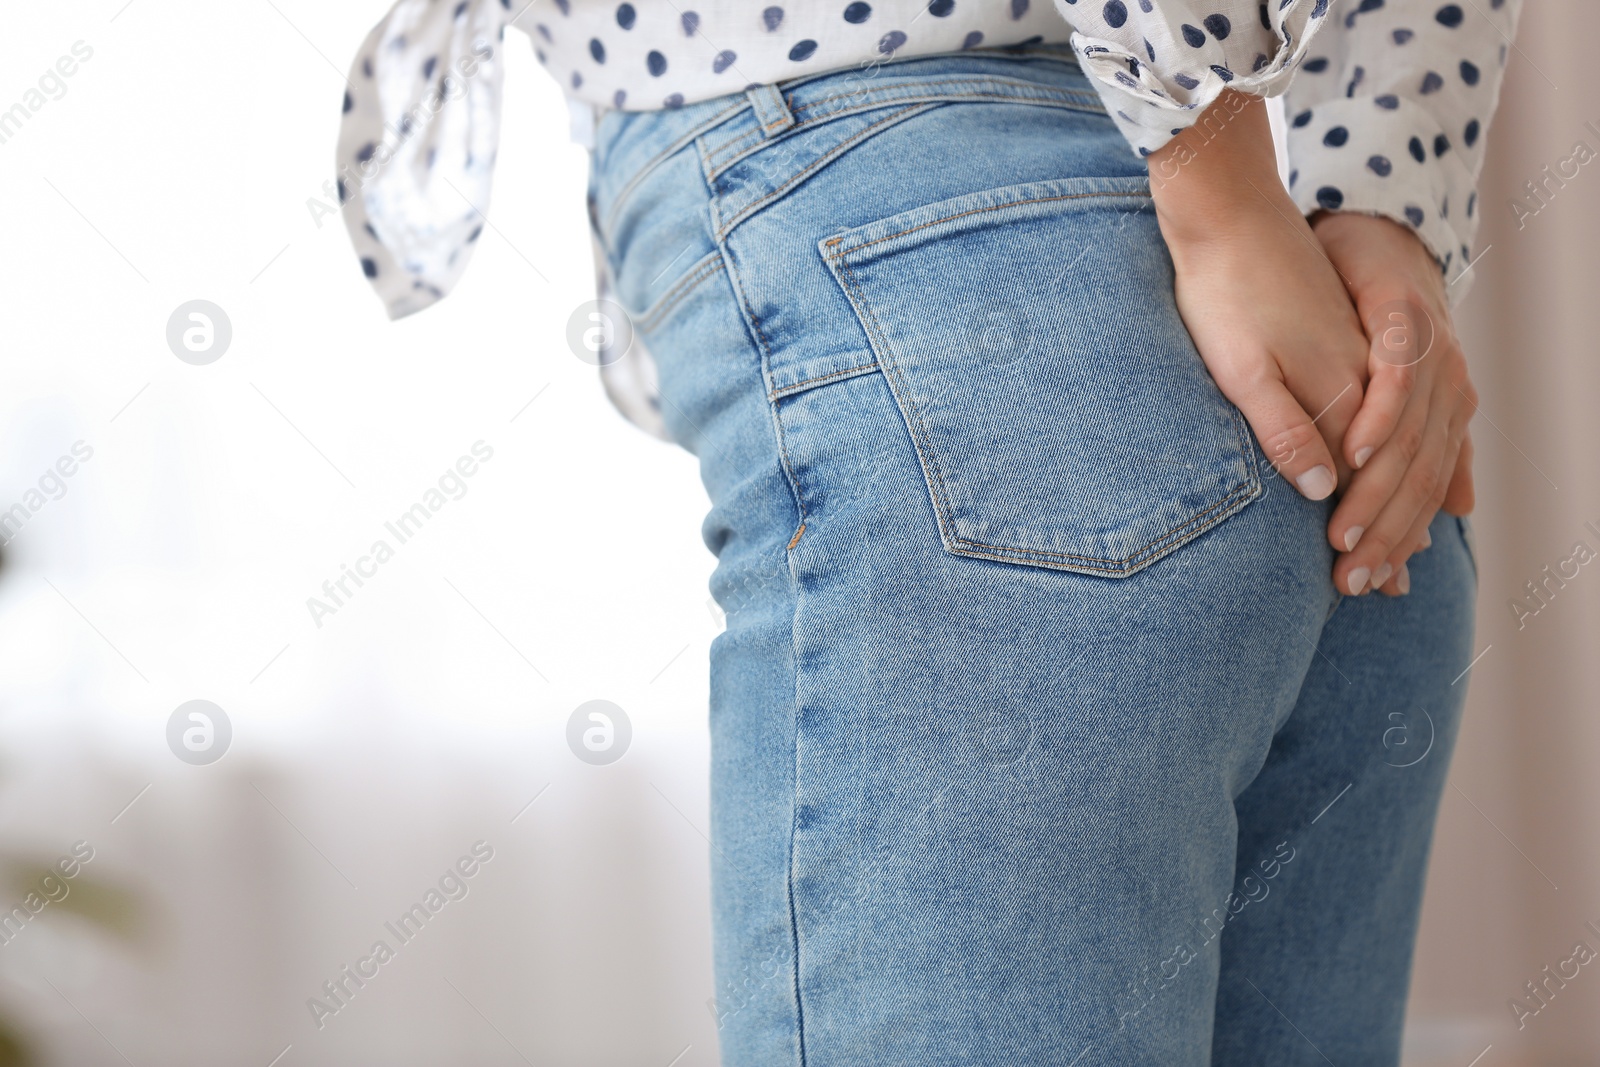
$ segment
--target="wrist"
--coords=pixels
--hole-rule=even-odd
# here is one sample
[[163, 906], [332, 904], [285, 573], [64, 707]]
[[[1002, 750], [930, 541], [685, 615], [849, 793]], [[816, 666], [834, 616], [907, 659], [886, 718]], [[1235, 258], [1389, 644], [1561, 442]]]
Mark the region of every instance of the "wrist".
[[1301, 216], [1279, 178], [1276, 156], [1264, 99], [1230, 89], [1224, 91], [1190, 128], [1186, 129], [1148, 158], [1152, 195], [1164, 235], [1170, 245], [1229, 235], [1239, 222], [1254, 218], [1262, 208], [1269, 208], [1293, 220]]

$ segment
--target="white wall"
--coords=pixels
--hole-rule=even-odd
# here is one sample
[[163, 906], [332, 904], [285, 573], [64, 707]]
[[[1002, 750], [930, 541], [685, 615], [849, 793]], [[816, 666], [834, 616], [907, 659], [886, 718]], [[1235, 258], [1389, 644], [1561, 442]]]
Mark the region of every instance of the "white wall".
[[[343, 67], [383, 8], [374, 2], [108, 0], [80, 5], [8, 5], [0, 41], [0, 105], [9, 106], [80, 39], [94, 54], [0, 151], [6, 222], [0, 435], [0, 508], [9, 507], [79, 439], [94, 453], [12, 541], [0, 579], [0, 842], [49, 861], [82, 838], [97, 850], [84, 872], [137, 889], [149, 920], [146, 940], [128, 948], [94, 934], [62, 909], [47, 910], [0, 952], [0, 1003], [62, 1063], [266, 1063], [291, 1044], [282, 1062], [659, 1064], [715, 1062], [706, 884], [704, 719], [710, 558], [697, 534], [706, 503], [691, 458], [623, 424], [563, 339], [568, 313], [591, 294], [582, 151], [566, 141], [566, 111], [521, 34], [508, 34], [508, 106], [490, 229], [459, 292], [428, 313], [391, 325], [360, 273], [338, 218], [318, 227], [308, 206], [332, 171]], [[496, 849], [470, 890], [319, 1031], [304, 1003], [478, 839]], [[421, 533], [319, 629], [304, 604], [479, 439], [495, 454]], [[568, 713], [595, 697], [621, 704], [637, 730], [630, 754], [609, 768], [579, 763], [563, 740]], [[168, 714], [195, 697], [221, 705], [236, 730], [231, 751], [213, 766], [185, 766], [166, 747]], [[170, 312], [195, 297], [220, 304], [234, 325], [231, 350], [209, 367], [180, 363], [164, 340]]]

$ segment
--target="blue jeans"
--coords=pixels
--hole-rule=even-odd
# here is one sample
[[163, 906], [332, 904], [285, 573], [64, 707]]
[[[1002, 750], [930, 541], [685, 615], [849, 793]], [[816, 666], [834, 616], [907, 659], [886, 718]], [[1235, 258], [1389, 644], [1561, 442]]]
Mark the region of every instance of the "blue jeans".
[[760, 88], [675, 111], [608, 115], [599, 126], [590, 205], [619, 295], [658, 361], [663, 413], [674, 438], [698, 456], [712, 506], [703, 528], [728, 626], [712, 646], [712, 842], [717, 1018], [724, 1062], [734, 1067], [936, 1065], [1376, 1065], [1396, 1063], [1427, 852], [1464, 694], [1476, 576], [1461, 524], [1441, 514], [1406, 597], [1341, 598], [1330, 582], [1329, 503], [1310, 503], [1282, 482], [1208, 374], [1181, 321], [1145, 175], [1066, 52], [1038, 47], [915, 59]]

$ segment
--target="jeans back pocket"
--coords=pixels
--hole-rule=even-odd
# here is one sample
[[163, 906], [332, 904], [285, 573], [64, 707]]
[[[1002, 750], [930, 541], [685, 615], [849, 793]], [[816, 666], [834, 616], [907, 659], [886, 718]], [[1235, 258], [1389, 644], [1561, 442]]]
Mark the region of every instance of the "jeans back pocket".
[[986, 191], [923, 207], [828, 237], [818, 247], [860, 320], [917, 449], [943, 545], [950, 553], [1113, 577], [1132, 574], [1184, 545], [1260, 496], [1262, 488], [1252, 439], [1240, 414], [1219, 392], [1199, 356], [1173, 302], [1171, 266], [1143, 177], [1060, 179]]

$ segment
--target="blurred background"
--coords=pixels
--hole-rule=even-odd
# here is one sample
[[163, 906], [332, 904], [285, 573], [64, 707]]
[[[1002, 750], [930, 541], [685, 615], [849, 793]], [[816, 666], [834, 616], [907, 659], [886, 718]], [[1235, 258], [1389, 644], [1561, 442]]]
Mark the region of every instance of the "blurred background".
[[[705, 589], [712, 562], [697, 534], [706, 503], [691, 458], [623, 423], [565, 339], [569, 315], [592, 294], [582, 149], [569, 142], [564, 102], [519, 35], [508, 35], [505, 122], [490, 227], [458, 292], [430, 312], [391, 325], [359, 272], [328, 190], [344, 68], [385, 5], [285, 0], [91, 0], [71, 5], [5, 5], [0, 110], [25, 105], [0, 142], [7, 255], [0, 259], [0, 553], [0, 1064], [539, 1064], [703, 1067], [716, 1063], [706, 875], [706, 652], [721, 623]], [[1477, 423], [1480, 656], [1436, 842], [1406, 1034], [1410, 1066], [1600, 1064], [1600, 968], [1551, 983], [1580, 941], [1600, 950], [1600, 573], [1576, 548], [1600, 554], [1600, 357], [1600, 96], [1591, 77], [1600, 6], [1587, 0], [1530, 0], [1491, 137], [1476, 282], [1459, 318], [1483, 400]], [[598, 766], [575, 757], [567, 732], [575, 708], [609, 700], [632, 729], [624, 758]], [[199, 299], [231, 333], [219, 358], [198, 366], [174, 357], [168, 320]], [[430, 489], [445, 499], [426, 525], [333, 601], [327, 592]], [[399, 924], [421, 902], [430, 918]]]

